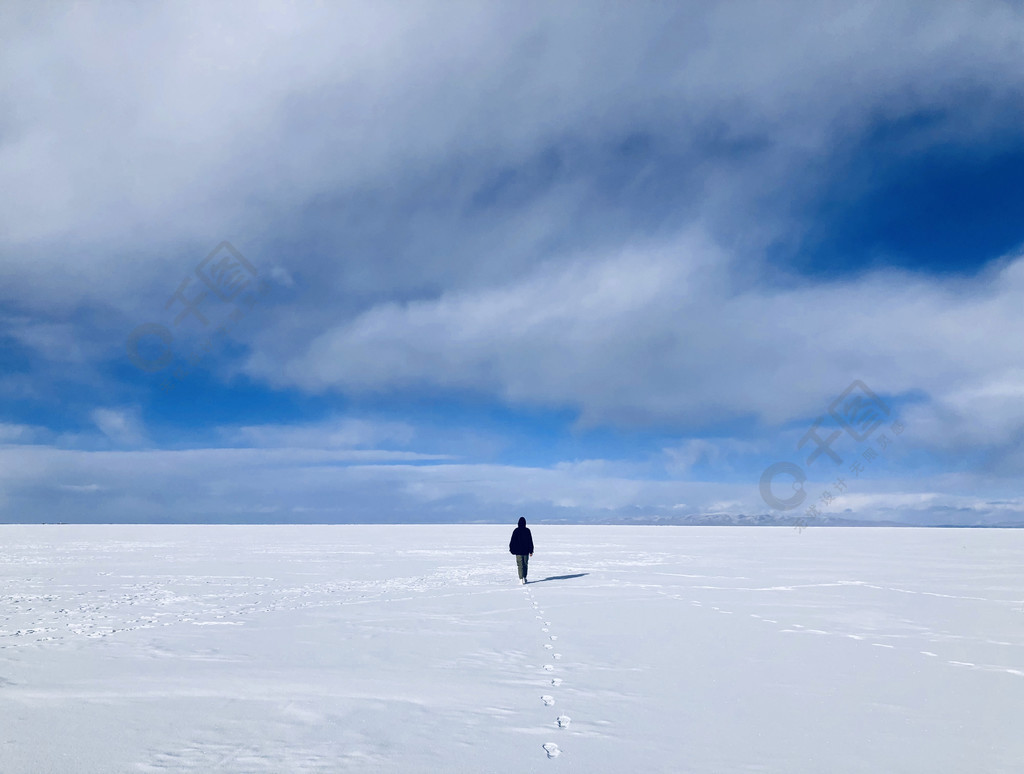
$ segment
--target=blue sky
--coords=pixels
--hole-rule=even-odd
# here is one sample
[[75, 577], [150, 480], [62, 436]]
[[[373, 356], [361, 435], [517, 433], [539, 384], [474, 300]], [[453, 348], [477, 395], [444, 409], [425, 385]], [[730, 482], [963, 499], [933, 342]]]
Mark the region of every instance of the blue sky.
[[[1024, 11], [1009, 3], [675, 3], [223, 4], [11, 4], [0, 10], [0, 335], [0, 521], [508, 521], [517, 516], [577, 521], [773, 511], [758, 487], [764, 469], [783, 460], [806, 469], [805, 502], [789, 511], [921, 524], [1021, 522], [1024, 463], [1024, 259], [1024, 122], [1021, 117]], [[840, 428], [828, 407], [857, 381], [872, 391], [888, 413], [869, 439], [842, 432], [829, 455], [809, 463], [801, 439], [820, 416], [822, 437]]]

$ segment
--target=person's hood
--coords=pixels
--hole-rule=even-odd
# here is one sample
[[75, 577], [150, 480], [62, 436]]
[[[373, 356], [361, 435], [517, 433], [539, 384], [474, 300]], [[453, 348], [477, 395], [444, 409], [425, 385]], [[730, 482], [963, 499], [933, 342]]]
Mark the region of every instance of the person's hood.
[[520, 517], [518, 521], [518, 527], [523, 528], [525, 528], [526, 524], [526, 521], [524, 517]]

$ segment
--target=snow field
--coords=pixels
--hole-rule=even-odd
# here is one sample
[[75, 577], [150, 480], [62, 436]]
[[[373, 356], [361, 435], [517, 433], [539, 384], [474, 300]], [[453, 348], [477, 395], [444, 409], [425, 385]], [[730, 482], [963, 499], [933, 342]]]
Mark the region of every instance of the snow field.
[[1017, 727], [1024, 708], [1024, 532], [1003, 530], [820, 529], [531, 526], [537, 545], [528, 586], [518, 585], [506, 526], [5, 526], [0, 531], [0, 767], [4, 774], [55, 772], [622, 772], [1019, 772], [1024, 746]]

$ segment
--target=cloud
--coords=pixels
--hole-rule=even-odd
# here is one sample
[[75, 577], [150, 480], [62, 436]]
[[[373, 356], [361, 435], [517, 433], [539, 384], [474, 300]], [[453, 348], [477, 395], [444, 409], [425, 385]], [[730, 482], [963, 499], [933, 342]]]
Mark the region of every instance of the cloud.
[[[1014, 366], [1008, 361], [1005, 368], [979, 371], [972, 376], [966, 375], [949, 389], [936, 395], [934, 402], [910, 407], [907, 412], [907, 422], [915, 427], [914, 437], [938, 448], [953, 449], [1005, 445], [1019, 439], [1024, 422], [1024, 369]], [[1001, 335], [997, 326], [989, 329], [992, 336]]]
[[[416, 522], [505, 521], [517, 515], [582, 522], [620, 518], [728, 512], [754, 514], [768, 512], [753, 483], [701, 482], [645, 478], [606, 461], [544, 467], [439, 462], [414, 453], [359, 450], [217, 448], [177, 450], [89, 451], [23, 445], [0, 447], [0, 486], [6, 499], [0, 517], [6, 521], [97, 521], [112, 522], [269, 521]], [[985, 495], [986, 482], [964, 475], [918, 479], [858, 480], [836, 500], [829, 512], [870, 520], [902, 520], [914, 523], [949, 523], [952, 513], [959, 523], [1007, 522], [1024, 514], [1024, 500], [1016, 496], [997, 498]]]
[[[1022, 259], [1012, 254], [977, 278], [890, 271], [803, 276], [784, 260], [834, 226], [827, 213], [870, 194], [877, 166], [937, 148], [982, 153], [1018, 142], [1022, 9], [1009, 4], [853, 3], [733, 4], [505, 3], [447, 6], [187, 2], [145, 6], [5, 4], [0, 13], [0, 127], [0, 332], [12, 345], [0, 384], [14, 426], [26, 424], [44, 400], [93, 423], [113, 449], [154, 448], [145, 426], [162, 408], [143, 394], [148, 387], [121, 376], [127, 335], [141, 323], [171, 324], [166, 299], [214, 245], [229, 238], [276, 287], [202, 366], [226, 393], [242, 383], [298, 402], [313, 394], [326, 405], [427, 396], [578, 414], [578, 426], [652, 427], [681, 443], [658, 441], [686, 476], [771, 447], [765, 435], [815, 416], [855, 377], [904, 407], [914, 448], [951, 456], [988, 455], [992, 475], [1020, 475], [1024, 418], [1019, 411]], [[290, 425], [263, 417], [222, 429], [217, 443], [273, 453], [299, 449], [314, 455], [302, 476], [324, 490], [295, 508], [334, 513], [329, 467], [345, 460], [341, 480], [366, 514], [383, 486], [395, 514], [430, 503], [439, 515], [525, 501], [524, 487], [537, 486], [536, 507], [595, 509], [751, 503], [745, 494], [705, 482], [652, 483], [622, 460], [486, 469], [424, 464], [432, 447], [398, 407], [391, 422], [335, 420]], [[97, 489], [113, 513], [162, 512], [138, 490], [94, 472], [95, 461], [169, 462], [215, 488], [199, 457], [76, 457], [82, 478], [52, 482]], [[53, 436], [12, 429], [9, 441], [50, 441]], [[500, 481], [477, 488], [446, 479], [449, 474]], [[442, 451], [467, 463], [469, 444], [454, 443]], [[980, 249], [959, 263], [973, 268], [993, 259]], [[213, 495], [200, 510], [237, 507]], [[187, 445], [195, 428], [180, 426], [176, 446]], [[369, 462], [416, 462], [378, 472]], [[168, 487], [160, 502], [183, 503]], [[265, 507], [242, 496], [238, 508]], [[268, 479], [292, 492], [285, 475]]]
[[687, 427], [748, 416], [771, 426], [817, 415], [854, 379], [864, 380], [874, 391], [895, 397], [922, 392], [939, 406], [948, 405], [963, 414], [969, 405], [991, 419], [1008, 421], [1002, 435], [1023, 426], [1013, 409], [1020, 385], [1018, 340], [1024, 332], [1016, 301], [1024, 290], [1024, 260], [1017, 258], [968, 285], [892, 271], [875, 272], [847, 282], [783, 287], [739, 287], [729, 280], [729, 258], [704, 240], [692, 236], [656, 249], [630, 251], [601, 261], [540, 270], [514, 284], [475, 292], [447, 293], [432, 301], [382, 304], [314, 338], [303, 351], [290, 342], [255, 352], [248, 372], [278, 385], [296, 385], [306, 390], [381, 391], [427, 387], [476, 390], [514, 403], [566, 406], [579, 410], [585, 423], [662, 422]]
[[103, 490], [104, 488], [97, 484], [92, 483], [90, 484], [75, 485], [71, 484], [63, 484], [59, 485], [60, 489], [73, 492], [84, 493], [98, 492]]
[[415, 436], [415, 429], [409, 423], [390, 421], [375, 421], [353, 418], [340, 418], [304, 425], [256, 425], [222, 428], [221, 435], [227, 440], [238, 445], [265, 448], [340, 448], [373, 447], [383, 445], [407, 446]]
[[137, 408], [123, 409], [98, 408], [92, 412], [91, 417], [97, 428], [115, 445], [137, 447], [148, 443], [140, 412]]
[[[602, 180], [592, 157], [635, 137], [649, 137], [666, 152], [642, 171], [649, 176], [670, 157], [685, 160], [679, 172], [697, 183], [686, 205], [732, 228], [825, 154], [852, 141], [874, 122], [946, 107], [964, 87], [987, 94], [993, 107], [1014, 94], [1020, 12], [1009, 5], [851, 4], [624, 6], [616, 3], [462, 5], [439, 9], [358, 4], [188, 3], [122, 10], [107, 5], [15, 6], [5, 12], [1, 66], [5, 72], [33, 72], [34, 79], [7, 78], [0, 168], [7, 183], [0, 219], [7, 259], [1, 269], [8, 289], [36, 287], [21, 303], [96, 300], [136, 309], [139, 296], [166, 295], [183, 262], [224, 238], [254, 243], [292, 235], [266, 232], [267, 226], [305, 228], [295, 212], [325, 198], [342, 206], [369, 194], [392, 227], [422, 194], [467, 219], [469, 200], [500, 172], [520, 169], [553, 147], [579, 148], [589, 168], [567, 170], [570, 178], [587, 182], [571, 192], [565, 205], [616, 218], [615, 205], [594, 195]], [[359, 256], [334, 253], [329, 261], [290, 255], [287, 266], [329, 280], [366, 272], [429, 282], [429, 268], [454, 281], [481, 261], [508, 262], [506, 254], [463, 256], [450, 239], [439, 247], [453, 259], [355, 266]], [[960, 137], [989, 131], [984, 108], [944, 129]], [[521, 223], [516, 228], [557, 233], [563, 222]], [[642, 192], [642, 176], [607, 182]]]
[[31, 426], [22, 424], [0, 423], [0, 443], [23, 443], [30, 442], [36, 438], [38, 434], [38, 429]]
[[665, 469], [674, 475], [685, 478], [693, 476], [697, 467], [710, 468], [720, 473], [734, 473], [733, 459], [763, 454], [765, 449], [763, 444], [729, 438], [692, 438], [677, 446], [664, 448], [662, 452], [666, 458]]

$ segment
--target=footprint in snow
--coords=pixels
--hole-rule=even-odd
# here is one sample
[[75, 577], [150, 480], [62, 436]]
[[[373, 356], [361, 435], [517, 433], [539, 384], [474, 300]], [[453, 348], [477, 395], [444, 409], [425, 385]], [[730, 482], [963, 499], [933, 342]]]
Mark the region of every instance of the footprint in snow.
[[550, 635], [549, 639], [553, 641], [557, 640], [558, 638], [558, 636], [554, 635]]
[[542, 632], [547, 632], [550, 630], [547, 628], [542, 628]]
[[553, 678], [551, 681], [551, 685], [557, 687], [561, 685], [563, 681], [561, 678]]
[[545, 645], [544, 643], [544, 648], [549, 650], [553, 648], [553, 645], [546, 643]]
[[553, 654], [552, 655], [553, 659], [558, 660], [560, 660], [563, 656], [559, 653], [555, 653]]
[[548, 695], [543, 695], [541, 698], [545, 706], [550, 706], [554, 704], [556, 700], [552, 696]]
[[561, 715], [555, 720], [560, 728], [566, 728], [570, 725], [571, 721], [570, 717], [565, 715]]
[[550, 664], [545, 664], [543, 667], [544, 670], [549, 672], [554, 671], [554, 665]]
[[553, 743], [546, 743], [542, 746], [550, 760], [559, 756], [561, 752], [557, 744]]

